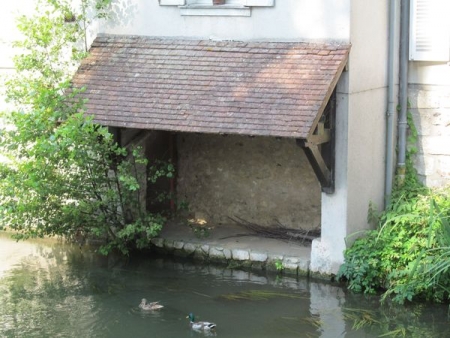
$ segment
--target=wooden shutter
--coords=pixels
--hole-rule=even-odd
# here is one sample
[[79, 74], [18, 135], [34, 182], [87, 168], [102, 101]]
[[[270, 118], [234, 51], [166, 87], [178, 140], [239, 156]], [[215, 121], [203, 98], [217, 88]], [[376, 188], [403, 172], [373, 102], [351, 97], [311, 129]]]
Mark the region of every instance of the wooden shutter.
[[449, 41], [450, 35], [450, 9], [450, 0], [411, 0], [410, 17], [410, 60], [425, 61], [448, 61], [450, 45]]

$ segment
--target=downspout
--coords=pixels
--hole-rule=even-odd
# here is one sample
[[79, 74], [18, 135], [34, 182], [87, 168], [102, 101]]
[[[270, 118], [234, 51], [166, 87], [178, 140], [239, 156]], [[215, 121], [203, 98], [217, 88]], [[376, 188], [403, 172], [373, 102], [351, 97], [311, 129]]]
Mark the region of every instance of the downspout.
[[394, 130], [396, 112], [395, 91], [395, 76], [396, 72], [395, 65], [395, 54], [397, 35], [397, 0], [391, 0], [389, 10], [389, 28], [388, 73], [388, 96], [387, 119], [386, 144], [385, 184], [385, 206], [389, 204], [392, 189], [394, 172], [395, 136]]
[[402, 0], [401, 13], [400, 48], [400, 72], [399, 76], [400, 88], [400, 93], [399, 98], [400, 108], [398, 132], [398, 151], [397, 166], [398, 184], [402, 185], [404, 183], [406, 168], [406, 150], [407, 120], [408, 98], [408, 82], [409, 44], [409, 8], [410, 4], [409, 0]]

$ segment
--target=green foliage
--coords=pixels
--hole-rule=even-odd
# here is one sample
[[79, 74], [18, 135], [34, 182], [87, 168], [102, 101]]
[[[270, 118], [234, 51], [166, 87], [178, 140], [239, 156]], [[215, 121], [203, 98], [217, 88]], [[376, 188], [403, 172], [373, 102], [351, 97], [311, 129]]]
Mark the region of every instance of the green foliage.
[[439, 195], [433, 197], [430, 201], [430, 212], [428, 222], [428, 238], [426, 246], [423, 248], [415, 260], [411, 262], [402, 274], [405, 278], [398, 281], [386, 292], [385, 297], [394, 293], [394, 299], [402, 303], [405, 299], [410, 300], [417, 296], [429, 300], [440, 302], [450, 299], [450, 224], [449, 220], [450, 214], [450, 192], [448, 188]]
[[393, 296], [394, 301], [401, 303], [406, 300], [421, 299], [440, 301], [448, 300], [450, 287], [450, 228], [448, 220], [450, 213], [450, 187], [435, 189], [428, 189], [421, 184], [414, 168], [412, 159], [416, 151], [415, 147], [410, 144], [417, 140], [417, 133], [409, 114], [408, 119], [410, 126], [409, 139], [410, 145], [407, 153], [405, 178], [395, 188], [391, 196], [390, 202], [385, 211], [378, 215], [371, 205], [369, 209], [369, 220], [377, 225], [376, 230], [368, 231], [354, 242], [344, 253], [345, 263], [340, 267], [338, 278], [347, 280], [349, 289], [357, 292], [372, 293], [382, 290], [387, 290], [384, 297]]
[[194, 233], [197, 238], [206, 238], [210, 236], [210, 232], [211, 228], [204, 225], [198, 224], [192, 223], [194, 224], [189, 224], [190, 227]]
[[[110, 0], [80, 0], [78, 8], [69, 0], [38, 0], [36, 5], [35, 14], [31, 16], [22, 16], [17, 19], [18, 28], [25, 38], [13, 44], [22, 52], [15, 59], [15, 64], [18, 74], [7, 82], [6, 86], [8, 98], [18, 104], [32, 104], [36, 102], [35, 96], [40, 95], [42, 88], [63, 90], [68, 87], [68, 83], [80, 60], [86, 55], [87, 49], [86, 37], [88, 28], [93, 20], [106, 17]], [[46, 102], [41, 94], [40, 100], [44, 100], [43, 104], [58, 101], [57, 97], [50, 90]], [[73, 17], [73, 22], [67, 23], [68, 16]], [[92, 7], [100, 6], [98, 11], [92, 10]]]
[[275, 267], [278, 272], [282, 272], [284, 268], [283, 265], [282, 261], [279, 259], [275, 261]]
[[[443, 295], [436, 295], [433, 289], [429, 289], [425, 283], [411, 287], [411, 272], [418, 259], [423, 259], [424, 251], [440, 246], [439, 234], [442, 224], [442, 214], [446, 212], [447, 218], [450, 213], [450, 205], [449, 190], [443, 190], [435, 191], [418, 188], [415, 195], [409, 191], [398, 195], [380, 216], [378, 229], [367, 232], [353, 243], [345, 252], [345, 262], [340, 268], [339, 277], [347, 279], [349, 288], [355, 292], [374, 293], [380, 290], [389, 290], [388, 294], [395, 293], [397, 301], [411, 300], [415, 297], [442, 299]], [[435, 202], [437, 207], [433, 207]]]
[[[146, 186], [145, 178], [152, 182], [162, 178], [173, 178], [174, 168], [170, 163], [148, 163], [140, 148], [126, 149], [118, 146], [107, 129], [96, 124], [84, 114], [84, 101], [77, 96], [83, 89], [70, 88], [69, 82], [73, 70], [84, 53], [75, 47], [85, 35], [83, 23], [89, 22], [86, 15], [90, 4], [96, 7], [100, 17], [110, 0], [91, 1], [83, 0], [80, 13], [71, 7], [71, 3], [63, 0], [41, 0], [34, 18], [20, 18], [19, 29], [24, 33], [25, 39], [17, 44], [24, 52], [14, 59], [18, 74], [7, 82], [7, 95], [16, 108], [6, 116], [10, 128], [3, 130], [0, 136], [1, 153], [8, 160], [0, 165], [0, 228], [9, 228], [16, 231], [15, 237], [19, 239], [56, 235], [78, 240], [86, 238], [99, 238], [106, 241], [99, 251], [106, 254], [116, 248], [126, 255], [132, 247], [140, 249], [149, 245], [149, 241], [158, 234], [164, 221], [163, 215], [147, 213], [142, 187]], [[75, 23], [67, 23], [68, 12], [74, 13]]]
[[368, 231], [365, 236], [360, 239], [357, 239], [350, 248], [345, 251], [345, 263], [341, 266], [338, 274], [338, 278], [344, 278], [348, 280], [348, 288], [356, 292], [375, 293], [377, 289], [381, 287], [384, 283], [381, 272], [382, 258], [379, 254], [381, 249], [382, 243], [377, 240], [377, 231]]

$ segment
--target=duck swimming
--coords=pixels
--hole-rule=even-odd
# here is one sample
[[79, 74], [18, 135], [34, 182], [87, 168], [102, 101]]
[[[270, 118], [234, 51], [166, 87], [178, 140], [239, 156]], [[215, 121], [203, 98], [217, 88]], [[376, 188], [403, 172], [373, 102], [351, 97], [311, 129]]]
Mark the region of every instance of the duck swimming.
[[162, 307], [163, 309], [163, 305], [159, 304], [159, 302], [160, 301], [147, 303], [147, 299], [143, 298], [139, 306], [142, 310], [152, 311], [161, 309]]
[[203, 321], [201, 321], [195, 322], [195, 317], [193, 313], [191, 313], [185, 318], [189, 318], [190, 322], [190, 326], [193, 330], [203, 332], [207, 332], [214, 331], [216, 327], [216, 324], [214, 323]]

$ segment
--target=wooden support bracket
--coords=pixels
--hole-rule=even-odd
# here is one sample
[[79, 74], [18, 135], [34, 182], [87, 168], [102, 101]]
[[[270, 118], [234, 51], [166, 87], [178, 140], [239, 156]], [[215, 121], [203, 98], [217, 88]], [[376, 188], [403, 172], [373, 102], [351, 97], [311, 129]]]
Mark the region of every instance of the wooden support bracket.
[[320, 183], [322, 191], [328, 194], [334, 193], [335, 186], [334, 177], [335, 151], [334, 135], [335, 123], [335, 95], [332, 95], [323, 114], [314, 131], [305, 139], [297, 139], [297, 143], [304, 151]]
[[308, 141], [307, 139], [298, 139], [297, 143], [304, 151], [318, 179], [321, 186], [323, 192], [330, 194], [334, 192], [334, 182], [332, 169], [328, 166], [319, 148], [319, 145]]

